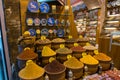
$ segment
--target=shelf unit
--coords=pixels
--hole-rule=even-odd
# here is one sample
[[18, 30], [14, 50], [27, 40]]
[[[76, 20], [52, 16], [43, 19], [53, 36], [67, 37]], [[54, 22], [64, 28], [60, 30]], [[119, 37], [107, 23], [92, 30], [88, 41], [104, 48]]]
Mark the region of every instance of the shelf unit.
[[111, 32], [118, 31], [120, 30], [120, 4], [116, 3], [119, 1], [117, 0], [107, 0], [106, 11], [107, 12], [106, 15], [107, 16], [105, 20], [105, 24], [103, 28], [104, 35], [107, 34], [111, 34]]

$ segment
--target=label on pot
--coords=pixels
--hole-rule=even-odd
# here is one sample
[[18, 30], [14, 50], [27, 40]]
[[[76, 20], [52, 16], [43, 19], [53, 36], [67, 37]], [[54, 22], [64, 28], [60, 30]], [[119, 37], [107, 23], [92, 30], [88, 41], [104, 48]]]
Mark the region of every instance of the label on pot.
[[94, 54], [97, 54], [95, 55], [99, 54], [99, 51], [98, 50], [94, 50]]
[[82, 55], [82, 57], [84, 57], [88, 54], [84, 52], [83, 52]]
[[41, 40], [45, 40], [47, 38], [45, 36], [41, 36]]
[[64, 48], [66, 46], [64, 44], [60, 44], [60, 48]]
[[79, 38], [83, 38], [82, 34], [81, 36], [80, 34]]
[[73, 38], [70, 34], [68, 37], [69, 39]]
[[86, 46], [90, 46], [91, 44], [87, 42], [86, 45]]
[[67, 59], [69, 59], [73, 57], [71, 55], [67, 55]]
[[80, 45], [78, 43], [74, 43], [74, 47], [76, 47]]
[[54, 57], [50, 57], [49, 60], [50, 63], [56, 59]]

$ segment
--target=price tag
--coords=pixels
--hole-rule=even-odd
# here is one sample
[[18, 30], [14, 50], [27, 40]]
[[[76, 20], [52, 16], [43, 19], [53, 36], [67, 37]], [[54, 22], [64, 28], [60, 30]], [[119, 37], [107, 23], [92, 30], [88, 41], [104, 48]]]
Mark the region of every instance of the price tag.
[[69, 59], [73, 57], [71, 55], [67, 55], [67, 59]]
[[87, 56], [87, 53], [83, 52], [82, 54], [82, 58], [83, 57]]
[[73, 38], [70, 34], [68, 37], [69, 39]]
[[78, 43], [74, 43], [74, 47], [76, 47], [80, 45]]
[[38, 28], [36, 31], [37, 34], [40, 34], [40, 30]]
[[45, 36], [41, 36], [41, 40], [45, 40], [47, 38]]
[[80, 34], [79, 38], [83, 38], [82, 34], [81, 36]]
[[50, 63], [56, 59], [54, 57], [50, 57], [49, 60]]
[[96, 55], [99, 54], [98, 50], [94, 50], [94, 52]]
[[90, 46], [91, 44], [87, 42], [86, 45], [86, 46]]
[[64, 48], [66, 46], [64, 44], [60, 44], [60, 48]]
[[31, 48], [28, 47], [24, 48], [24, 50], [31, 50], [29, 49]]

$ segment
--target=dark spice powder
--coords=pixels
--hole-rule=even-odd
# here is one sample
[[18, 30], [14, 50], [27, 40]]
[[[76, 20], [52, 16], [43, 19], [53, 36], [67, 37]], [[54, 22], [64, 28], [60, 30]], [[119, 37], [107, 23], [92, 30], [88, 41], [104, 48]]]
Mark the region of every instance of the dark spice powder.
[[50, 73], [58, 73], [65, 70], [65, 66], [57, 61], [58, 60], [55, 60], [45, 66], [45, 70]]

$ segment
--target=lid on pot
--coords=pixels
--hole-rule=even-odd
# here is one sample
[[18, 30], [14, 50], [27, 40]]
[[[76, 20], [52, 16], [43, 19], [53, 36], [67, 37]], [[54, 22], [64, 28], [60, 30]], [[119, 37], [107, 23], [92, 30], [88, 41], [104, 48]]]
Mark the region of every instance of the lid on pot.
[[56, 52], [55, 52], [50, 48], [46, 46], [44, 46], [42, 51], [42, 55], [43, 57], [47, 57], [56, 55]]
[[30, 80], [36, 79], [39, 78], [44, 74], [45, 70], [41, 67], [34, 63], [32, 60], [28, 60], [26, 63], [25, 69], [24, 67], [23, 69], [19, 71], [19, 74], [18, 74], [21, 79]]
[[80, 60], [82, 63], [90, 65], [96, 65], [100, 62], [99, 61], [95, 59], [95, 58], [90, 55], [87, 55], [80, 59]]
[[64, 62], [64, 64], [67, 68], [76, 69], [83, 68], [84, 64], [78, 60], [74, 57], [71, 57], [71, 58]]
[[51, 74], [58, 74], [64, 72], [66, 68], [65, 66], [56, 60], [53, 60], [53, 61], [45, 66], [45, 69], [46, 73]]
[[100, 53], [98, 54], [93, 56], [94, 58], [100, 61], [111, 61], [111, 58], [105, 54], [104, 53]]
[[34, 53], [34, 51], [29, 48], [25, 48], [22, 52], [23, 53], [20, 53], [17, 57], [18, 60], [32, 60], [37, 58], [38, 56], [38, 54]]

